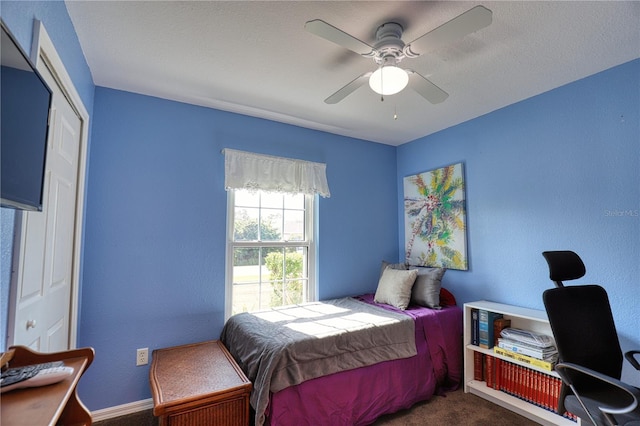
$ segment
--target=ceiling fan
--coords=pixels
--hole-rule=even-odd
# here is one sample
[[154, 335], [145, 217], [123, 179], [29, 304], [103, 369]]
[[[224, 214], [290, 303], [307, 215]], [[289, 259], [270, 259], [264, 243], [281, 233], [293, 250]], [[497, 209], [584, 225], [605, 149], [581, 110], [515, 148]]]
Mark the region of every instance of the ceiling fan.
[[305, 23], [305, 29], [311, 33], [368, 58], [372, 58], [378, 66], [377, 70], [360, 75], [323, 101], [328, 104], [338, 103], [368, 81], [372, 90], [381, 95], [391, 95], [399, 92], [409, 85], [419, 94], [433, 104], [441, 103], [448, 97], [447, 93], [413, 69], [402, 69], [397, 66], [405, 58], [415, 58], [426, 52], [431, 51], [485, 27], [492, 23], [492, 11], [482, 6], [476, 6], [409, 43], [404, 43], [401, 39], [404, 27], [394, 22], [389, 22], [379, 26], [376, 32], [376, 43], [372, 46], [319, 19], [309, 21]]

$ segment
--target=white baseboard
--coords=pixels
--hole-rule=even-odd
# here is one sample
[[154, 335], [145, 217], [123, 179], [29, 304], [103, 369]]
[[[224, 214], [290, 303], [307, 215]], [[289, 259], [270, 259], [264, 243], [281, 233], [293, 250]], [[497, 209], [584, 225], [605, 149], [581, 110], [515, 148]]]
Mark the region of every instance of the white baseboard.
[[93, 411], [91, 413], [93, 422], [105, 420], [142, 411], [148, 410], [153, 408], [153, 402], [152, 397], [148, 399], [134, 402], [121, 405]]

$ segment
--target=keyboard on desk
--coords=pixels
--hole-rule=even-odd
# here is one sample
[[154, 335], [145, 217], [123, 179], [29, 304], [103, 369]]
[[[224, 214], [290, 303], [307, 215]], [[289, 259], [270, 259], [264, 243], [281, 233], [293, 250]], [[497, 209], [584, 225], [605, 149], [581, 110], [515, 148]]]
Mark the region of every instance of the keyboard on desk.
[[54, 362], [49, 362], [24, 366], [20, 367], [10, 368], [2, 372], [0, 380], [0, 387], [3, 388], [29, 379], [37, 375], [41, 370], [65, 366], [62, 361], [52, 361]]

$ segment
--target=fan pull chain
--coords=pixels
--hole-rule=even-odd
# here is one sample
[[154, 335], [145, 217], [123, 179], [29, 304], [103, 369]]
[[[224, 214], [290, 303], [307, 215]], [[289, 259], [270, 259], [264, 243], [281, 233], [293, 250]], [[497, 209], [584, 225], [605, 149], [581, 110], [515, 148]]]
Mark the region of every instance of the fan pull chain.
[[394, 113], [393, 117], [395, 121], [396, 120], [398, 119], [397, 112], [397, 105], [394, 105]]
[[[381, 93], [384, 93], [384, 73], [381, 73], [380, 76], [380, 80], [381, 98], [381, 102], [384, 102], [384, 95]], [[382, 70], [382, 64], [380, 64], [379, 67], [380, 70]]]

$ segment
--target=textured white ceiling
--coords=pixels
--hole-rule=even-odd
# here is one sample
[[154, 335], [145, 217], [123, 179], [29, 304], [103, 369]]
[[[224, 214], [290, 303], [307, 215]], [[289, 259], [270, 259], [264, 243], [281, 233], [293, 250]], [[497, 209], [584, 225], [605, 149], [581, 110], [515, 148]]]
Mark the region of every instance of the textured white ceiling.
[[[614, 66], [640, 57], [640, 2], [528, 1], [471, 2], [325, 1], [67, 1], [66, 4], [96, 85], [226, 110], [396, 146], [433, 133]], [[326, 105], [323, 100], [362, 73], [375, 70], [374, 62], [304, 31], [305, 21], [321, 19], [372, 45], [377, 27], [386, 22], [399, 22], [405, 29], [402, 40], [409, 42], [480, 3], [493, 11], [493, 24], [454, 43], [416, 58], [403, 60], [402, 66], [416, 70], [450, 94], [448, 100], [434, 106], [409, 88], [382, 101], [366, 84], [337, 105]]]

